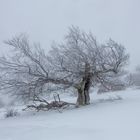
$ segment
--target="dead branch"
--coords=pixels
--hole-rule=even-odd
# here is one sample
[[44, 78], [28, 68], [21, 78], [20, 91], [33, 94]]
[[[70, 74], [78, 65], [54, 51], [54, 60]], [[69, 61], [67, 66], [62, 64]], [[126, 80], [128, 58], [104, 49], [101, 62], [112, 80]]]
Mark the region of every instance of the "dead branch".
[[[76, 105], [76, 104], [63, 101], [60, 100], [60, 97], [58, 93], [55, 97], [54, 95], [54, 101], [51, 101], [50, 103], [44, 99], [40, 99], [39, 97], [35, 95], [34, 100], [32, 101], [39, 102], [38, 106], [37, 104], [30, 105], [26, 105], [28, 106], [24, 109], [22, 110], [24, 111], [28, 109], [33, 109], [37, 111], [37, 112], [40, 111], [56, 110], [58, 110], [60, 112], [59, 108], [60, 109], [65, 109], [70, 106], [75, 105]], [[58, 102], [57, 100], [58, 98]]]

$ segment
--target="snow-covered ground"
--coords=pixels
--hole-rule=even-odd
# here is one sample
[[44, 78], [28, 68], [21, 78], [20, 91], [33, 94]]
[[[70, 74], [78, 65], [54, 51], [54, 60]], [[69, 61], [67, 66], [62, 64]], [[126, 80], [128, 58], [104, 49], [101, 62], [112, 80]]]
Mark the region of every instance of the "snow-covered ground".
[[[128, 90], [124, 91], [98, 95], [92, 94], [92, 101], [91, 105], [86, 106], [79, 108], [75, 108], [63, 111], [63, 113], [59, 113], [58, 111], [42, 112], [37, 113], [33, 112], [21, 112], [21, 115], [16, 117], [4, 119], [5, 118], [1, 118], [0, 123], [0, 140], [140, 140], [140, 90]], [[3, 112], [1, 108], [1, 114]]]

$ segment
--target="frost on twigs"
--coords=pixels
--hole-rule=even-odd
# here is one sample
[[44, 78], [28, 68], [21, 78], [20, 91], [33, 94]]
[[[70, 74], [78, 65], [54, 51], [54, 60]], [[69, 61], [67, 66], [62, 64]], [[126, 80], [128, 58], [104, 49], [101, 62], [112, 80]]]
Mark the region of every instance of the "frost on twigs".
[[[28, 109], [32, 109], [38, 111], [43, 111], [54, 110], [58, 110], [59, 112], [59, 109], [64, 109], [76, 104], [72, 103], [70, 103], [63, 101], [60, 100], [59, 94], [56, 96], [54, 96], [54, 101], [48, 102], [44, 99], [42, 99], [36, 96], [35, 100], [34, 98], [35, 103], [30, 105], [26, 105], [28, 106], [24, 109], [23, 110], [23, 111]], [[36, 104], [36, 103], [38, 100], [39, 104]]]
[[14, 117], [19, 115], [19, 113], [17, 112], [18, 111], [12, 108], [8, 108], [6, 111], [5, 116], [5, 118]]

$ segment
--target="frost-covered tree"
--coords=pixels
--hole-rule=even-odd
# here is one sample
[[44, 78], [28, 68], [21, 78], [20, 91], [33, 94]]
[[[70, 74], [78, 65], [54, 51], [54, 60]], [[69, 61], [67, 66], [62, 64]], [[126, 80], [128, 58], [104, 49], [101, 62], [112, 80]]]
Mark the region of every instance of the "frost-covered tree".
[[136, 70], [134, 72], [130, 73], [129, 74], [126, 78], [127, 84], [129, 86], [137, 86], [139, 89], [140, 85], [140, 67], [139, 64], [136, 68]]
[[122, 71], [123, 68], [127, 62], [129, 57], [125, 52], [125, 48], [121, 45], [110, 39], [106, 44], [99, 44], [96, 40], [92, 33], [87, 33], [82, 31], [77, 27], [71, 27], [65, 38], [63, 44], [53, 44], [51, 51], [47, 55], [41, 47], [37, 44], [31, 45], [26, 37], [23, 35], [16, 37], [11, 40], [6, 41], [6, 44], [12, 46], [15, 50], [14, 54], [12, 58], [8, 58], [4, 57], [0, 59], [0, 66], [2, 73], [0, 85], [1, 89], [2, 89], [16, 95], [26, 98], [32, 98], [39, 95], [43, 93], [48, 93], [51, 91], [62, 89], [69, 89], [73, 88], [77, 90], [78, 96], [77, 101], [77, 105], [85, 105], [90, 103], [90, 98], [89, 94], [90, 88], [98, 83], [104, 84], [104, 83], [108, 82], [111, 76], [117, 74]]

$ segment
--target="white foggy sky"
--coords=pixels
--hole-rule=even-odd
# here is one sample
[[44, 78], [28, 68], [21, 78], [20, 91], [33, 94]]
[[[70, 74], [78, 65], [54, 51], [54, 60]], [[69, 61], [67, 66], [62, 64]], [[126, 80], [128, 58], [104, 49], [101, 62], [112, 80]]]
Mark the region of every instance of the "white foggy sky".
[[82, 29], [86, 31], [91, 31], [96, 36], [98, 41], [105, 42], [110, 37], [116, 41], [117, 41], [124, 45], [131, 56], [131, 61], [130, 69], [131, 69], [138, 64], [140, 64], [139, 60], [140, 60], [140, 15], [140, 0], [0, 0], [0, 42], [1, 54], [5, 52], [3, 41], [10, 38], [15, 35], [19, 34], [23, 32], [27, 33], [32, 41], [40, 42], [43, 48], [49, 48], [53, 40], [61, 42], [63, 38], [67, 31], [67, 27], [74, 25], [78, 26]]

